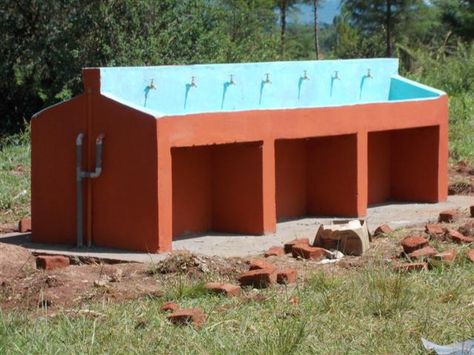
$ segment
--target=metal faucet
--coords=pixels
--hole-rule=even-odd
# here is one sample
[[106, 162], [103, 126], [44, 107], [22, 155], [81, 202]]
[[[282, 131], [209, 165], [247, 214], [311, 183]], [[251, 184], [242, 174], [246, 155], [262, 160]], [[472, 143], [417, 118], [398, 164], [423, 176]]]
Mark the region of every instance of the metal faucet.
[[266, 84], [270, 84], [272, 83], [269, 77], [269, 75], [271, 74], [267, 73], [266, 72], [265, 77], [264, 83]]
[[370, 67], [367, 71], [367, 73], [366, 77], [371, 79], [374, 77], [371, 75], [371, 71]]
[[193, 87], [197, 87], [196, 81], [195, 80], [195, 76], [192, 76], [190, 86]]
[[302, 79], [305, 80], [310, 80], [308, 76], [307, 77], [307, 72], [305, 69], [304, 72]]
[[230, 76], [229, 85], [235, 85], [236, 83], [234, 80], [233, 75], [232, 73]]
[[149, 85], [148, 84], [148, 89], [152, 90], [156, 90], [156, 85], [154, 83], [154, 79], [151, 79], [151, 81]]
[[338, 73], [340, 72], [336, 71], [335, 70], [333, 79], [336, 80], [341, 80]]

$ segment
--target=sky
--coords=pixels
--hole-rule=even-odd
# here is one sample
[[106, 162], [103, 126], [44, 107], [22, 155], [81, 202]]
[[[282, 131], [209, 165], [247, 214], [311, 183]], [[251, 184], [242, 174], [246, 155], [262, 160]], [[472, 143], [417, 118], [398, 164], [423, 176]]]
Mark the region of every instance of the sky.
[[[332, 23], [334, 17], [339, 14], [340, 10], [340, 0], [322, 0], [322, 5], [319, 11], [319, 24], [328, 23]], [[296, 22], [307, 24], [313, 22], [313, 10], [311, 4], [306, 4], [297, 6], [297, 11], [291, 15], [293, 23], [296, 19]]]

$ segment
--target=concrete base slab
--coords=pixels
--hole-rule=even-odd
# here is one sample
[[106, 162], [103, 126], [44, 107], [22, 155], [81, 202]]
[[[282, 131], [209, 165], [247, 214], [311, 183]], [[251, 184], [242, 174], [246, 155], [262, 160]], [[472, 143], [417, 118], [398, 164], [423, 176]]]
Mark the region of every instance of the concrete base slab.
[[[244, 257], [261, 254], [272, 246], [281, 246], [287, 241], [297, 238], [307, 237], [311, 240], [315, 237], [318, 225], [331, 222], [335, 218], [305, 218], [296, 220], [278, 223], [276, 233], [262, 236], [235, 235], [214, 233], [210, 234], [185, 237], [173, 241], [173, 251], [186, 250], [190, 252], [210, 256], [233, 257]], [[437, 220], [439, 212], [443, 210], [460, 208], [465, 209], [474, 204], [474, 196], [450, 196], [446, 202], [431, 204], [407, 203], [398, 203], [369, 207], [366, 220], [371, 233], [381, 224], [388, 224], [394, 229], [405, 227], [421, 226], [428, 222], [433, 222]], [[154, 254], [138, 253], [106, 248], [74, 248], [70, 246], [32, 243], [28, 234], [12, 233], [0, 236], [0, 242], [9, 243], [23, 246], [36, 253], [69, 255], [69, 256], [88, 257], [111, 261], [154, 263], [164, 259], [169, 255], [168, 253]]]

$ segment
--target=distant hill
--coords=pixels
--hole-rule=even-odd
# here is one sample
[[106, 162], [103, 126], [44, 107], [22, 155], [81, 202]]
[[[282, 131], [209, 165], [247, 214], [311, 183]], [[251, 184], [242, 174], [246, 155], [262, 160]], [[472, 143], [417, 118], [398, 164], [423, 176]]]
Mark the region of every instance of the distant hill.
[[[333, 22], [334, 17], [340, 13], [340, 0], [322, 0], [322, 5], [319, 11], [319, 23], [321, 24], [325, 23], [329, 24]], [[306, 24], [313, 23], [313, 10], [312, 5], [306, 4], [297, 6], [297, 7], [290, 16], [290, 22], [296, 22]]]

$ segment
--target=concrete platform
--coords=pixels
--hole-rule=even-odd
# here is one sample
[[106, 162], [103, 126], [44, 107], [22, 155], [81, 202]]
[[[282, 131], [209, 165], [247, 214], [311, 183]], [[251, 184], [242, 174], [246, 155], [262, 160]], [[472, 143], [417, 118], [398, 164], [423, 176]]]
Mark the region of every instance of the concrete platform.
[[[282, 245], [287, 241], [299, 237], [314, 238], [318, 225], [322, 223], [329, 223], [335, 218], [305, 218], [301, 219], [278, 223], [276, 233], [263, 236], [254, 236], [221, 234], [215, 233], [211, 234], [185, 237], [173, 241], [173, 247], [174, 251], [185, 250], [195, 253], [209, 256], [236, 257], [243, 257], [260, 254], [271, 246]], [[467, 209], [470, 205], [474, 205], [474, 196], [449, 196], [448, 201], [434, 204], [402, 203], [390, 204], [372, 207], [368, 209], [367, 223], [371, 232], [381, 224], [388, 224], [393, 228], [420, 226], [430, 221], [435, 222], [440, 211], [448, 209]], [[9, 243], [23, 246], [36, 253], [56, 254], [103, 259], [109, 261], [140, 262], [146, 263], [157, 262], [167, 257], [169, 253], [155, 254], [137, 253], [114, 249], [102, 248], [91, 248], [79, 249], [69, 246], [32, 243], [30, 239], [30, 234], [11, 233], [0, 236], [0, 242]]]

